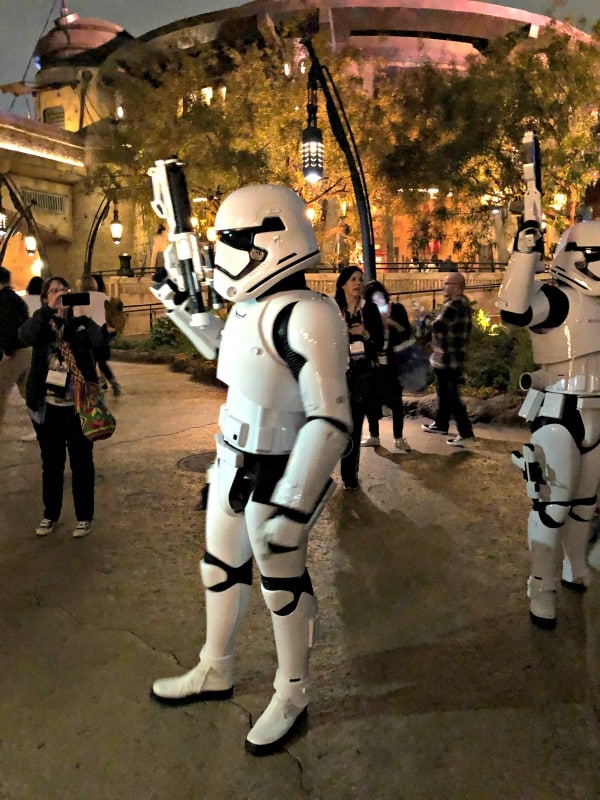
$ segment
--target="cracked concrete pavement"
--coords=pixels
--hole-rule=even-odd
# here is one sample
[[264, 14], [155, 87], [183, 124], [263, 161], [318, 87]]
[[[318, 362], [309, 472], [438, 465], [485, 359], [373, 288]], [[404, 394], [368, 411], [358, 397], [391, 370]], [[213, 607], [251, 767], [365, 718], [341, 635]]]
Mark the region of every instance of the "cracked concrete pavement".
[[281, 754], [257, 760], [243, 751], [244, 735], [269, 700], [275, 663], [271, 630], [256, 578], [248, 616], [239, 637], [236, 689], [233, 700], [174, 709], [158, 707], [147, 697], [151, 680], [195, 665], [204, 623], [198, 562], [203, 546], [204, 513], [195, 510], [204, 468], [211, 460], [221, 388], [199, 385], [162, 365], [114, 364], [125, 394], [111, 402], [119, 422], [113, 439], [96, 444], [97, 512], [91, 536], [73, 540], [74, 515], [67, 483], [62, 523], [50, 537], [38, 540], [33, 533], [41, 514], [38, 444], [19, 441], [29, 428], [22, 402], [15, 391], [0, 438], [0, 595], [0, 800], [26, 800], [354, 800], [596, 800], [600, 797], [598, 707], [600, 580], [583, 596], [561, 591], [559, 622], [555, 632], [539, 631], [529, 624], [523, 586], [528, 569], [524, 527], [528, 510], [525, 488], [510, 460], [510, 451], [527, 438], [524, 430], [478, 426], [482, 447], [462, 453], [446, 446], [443, 438], [420, 433], [420, 420], [407, 420], [405, 434], [415, 449], [406, 456], [393, 451], [389, 420], [382, 422], [382, 447], [362, 452], [360, 493], [337, 490], [312, 534], [309, 564], [320, 607], [320, 639], [311, 658], [315, 684], [307, 725]]

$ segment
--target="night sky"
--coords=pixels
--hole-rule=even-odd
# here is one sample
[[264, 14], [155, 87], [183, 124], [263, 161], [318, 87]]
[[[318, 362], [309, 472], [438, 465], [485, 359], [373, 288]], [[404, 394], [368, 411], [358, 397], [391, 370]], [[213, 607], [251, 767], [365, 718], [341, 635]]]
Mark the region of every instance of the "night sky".
[[[61, 0], [0, 0], [0, 18], [2, 22], [0, 37], [0, 84], [23, 80], [32, 54], [38, 39], [53, 26], [53, 20], [60, 15]], [[135, 37], [175, 20], [220, 9], [242, 5], [244, 0], [67, 0], [66, 4], [70, 11], [86, 17], [99, 17], [120, 25]], [[518, 8], [563, 19], [568, 16], [575, 23], [585, 16], [588, 21], [587, 28], [600, 17], [600, 0], [497, 0], [498, 5]], [[27, 114], [24, 98], [16, 101], [11, 109], [13, 113]], [[0, 109], [8, 110], [13, 100], [12, 95], [0, 94]], [[33, 74], [31, 67], [26, 76], [31, 79]]]

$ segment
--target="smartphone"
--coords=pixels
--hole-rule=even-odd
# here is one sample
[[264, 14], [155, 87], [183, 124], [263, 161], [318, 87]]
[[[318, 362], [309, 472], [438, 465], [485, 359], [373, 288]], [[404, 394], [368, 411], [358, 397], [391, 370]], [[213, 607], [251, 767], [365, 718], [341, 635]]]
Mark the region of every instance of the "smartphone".
[[74, 306], [83, 306], [90, 305], [90, 296], [89, 292], [70, 292], [62, 295], [62, 305], [71, 307]]

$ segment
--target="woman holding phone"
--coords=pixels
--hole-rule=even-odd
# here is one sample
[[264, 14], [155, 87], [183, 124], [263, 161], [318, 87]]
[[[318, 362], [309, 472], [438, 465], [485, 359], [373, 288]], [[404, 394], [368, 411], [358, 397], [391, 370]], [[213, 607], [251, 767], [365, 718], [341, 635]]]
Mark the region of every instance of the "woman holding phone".
[[376, 401], [374, 384], [377, 355], [383, 344], [383, 326], [380, 313], [375, 304], [364, 300], [364, 278], [362, 270], [358, 266], [350, 265], [341, 271], [336, 283], [335, 299], [347, 326], [349, 342], [349, 356], [348, 383], [353, 423], [353, 429], [351, 446], [346, 454], [341, 460], [341, 477], [347, 491], [359, 489], [358, 474], [362, 428], [366, 413]]
[[68, 282], [63, 277], [52, 277], [44, 285], [41, 297], [42, 305], [19, 329], [19, 337], [25, 346], [33, 346], [32, 361], [26, 388], [26, 402], [40, 448], [42, 464], [42, 495], [44, 507], [44, 516], [36, 530], [38, 537], [52, 533], [60, 518], [62, 509], [64, 473], [67, 451], [72, 474], [72, 492], [77, 523], [72, 535], [77, 538], [89, 534], [94, 513], [94, 482], [93, 443], [84, 436], [74, 402], [74, 377], [69, 368], [61, 343], [65, 342], [86, 382], [97, 382], [96, 365], [92, 349], [102, 343], [104, 335], [101, 327], [88, 317], [74, 317], [71, 300], [78, 298], [71, 294]]

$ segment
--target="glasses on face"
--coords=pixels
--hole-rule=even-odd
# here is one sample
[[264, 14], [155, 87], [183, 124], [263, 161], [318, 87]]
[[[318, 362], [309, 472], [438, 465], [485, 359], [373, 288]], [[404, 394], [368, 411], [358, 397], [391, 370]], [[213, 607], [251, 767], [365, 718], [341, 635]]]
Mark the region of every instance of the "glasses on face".
[[61, 292], [69, 292], [70, 290], [63, 286], [59, 286], [61, 287], [50, 288], [47, 293], [50, 294], [55, 294]]

